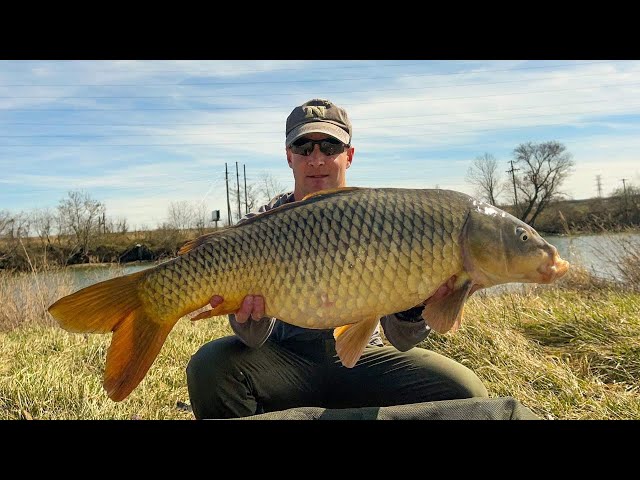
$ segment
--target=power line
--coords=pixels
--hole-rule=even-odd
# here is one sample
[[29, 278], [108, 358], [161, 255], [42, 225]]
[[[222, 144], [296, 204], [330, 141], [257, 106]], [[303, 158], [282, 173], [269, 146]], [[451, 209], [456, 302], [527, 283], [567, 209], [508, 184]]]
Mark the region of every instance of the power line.
[[[69, 96], [64, 97], [54, 96], [0, 96], [0, 99], [54, 99], [58, 100], [79, 99], [158, 99], [171, 100], [197, 98], [222, 98], [226, 99], [236, 97], [252, 97], [279, 96], [298, 96], [300, 93], [254, 93], [250, 94], [235, 94], [213, 95], [179, 95], [177, 99], [167, 95], [141, 96]], [[455, 84], [437, 85], [429, 86], [428, 89], [438, 88], [442, 88], [495, 85], [499, 84], [551, 80], [557, 80], [557, 77], [546, 77], [541, 78], [530, 78], [492, 82], [488, 82], [465, 84]], [[411, 87], [388, 89], [376, 89], [380, 92], [400, 91], [422, 89], [426, 88], [422, 86], [420, 87]], [[357, 90], [355, 91], [343, 91], [325, 92], [325, 95], [363, 93], [367, 93], [369, 91]], [[590, 76], [602, 76], [601, 73], [572, 74], [572, 78]], [[294, 80], [285, 82], [310, 82], [315, 80]], [[624, 73], [632, 73], [640, 70], [630, 70]], [[154, 85], [140, 85], [141, 87], [152, 86]], [[396, 78], [394, 77], [381, 77], [384, 78]], [[197, 86], [202, 84], [192, 84]], [[2, 87], [6, 85], [0, 85]]]
[[[599, 113], [607, 113], [611, 115], [617, 114], [608, 110], [590, 110], [586, 111], [553, 113], [549, 114], [526, 115], [491, 118], [484, 118], [481, 120], [456, 120], [447, 122], [408, 124], [392, 125], [394, 124], [386, 124], [383, 126], [363, 127], [359, 127], [358, 130], [368, 130], [382, 128], [389, 129], [422, 126], [436, 126], [466, 123], [484, 123], [492, 121], [519, 119], [532, 119], [544, 117], [556, 117], [572, 115], [581, 115]], [[164, 137], [179, 136], [202, 136], [211, 135], [211, 132], [189, 133], [177, 133], [173, 134], [169, 133], [160, 132], [158, 133], [139, 133], [129, 134], [125, 133], [111, 134], [44, 134], [22, 135], [0, 135], [0, 138], [64, 138], [68, 137], [77, 138], [84, 138], [88, 137], [93, 138], [128, 137], [153, 137], [160, 136]], [[276, 135], [283, 132], [277, 131], [247, 132], [246, 130], [241, 132], [225, 132], [224, 135], [244, 135], [271, 134]], [[625, 104], [624, 107], [631, 107], [640, 106], [640, 104]], [[456, 113], [459, 115], [470, 115], [474, 113]], [[214, 124], [203, 124], [212, 127], [217, 126]], [[620, 114], [626, 114], [625, 111]], [[439, 114], [448, 116], [448, 114]], [[219, 134], [223, 132], [216, 131]]]
[[[438, 116], [450, 116], [481, 114], [496, 112], [526, 110], [544, 108], [549, 109], [563, 107], [571, 105], [582, 105], [588, 103], [599, 103], [606, 102], [610, 103], [611, 99], [604, 99], [600, 100], [589, 100], [559, 104], [546, 105], [522, 106], [510, 108], [503, 108], [491, 110], [455, 112], [437, 113], [431, 113], [427, 114], [377, 117], [355, 117], [351, 120], [359, 122], [367, 120], [384, 120], [386, 121], [396, 119], [419, 118]], [[200, 123], [166, 122], [126, 124], [98, 123], [89, 123], [85, 122], [71, 123], [63, 123], [57, 122], [53, 123], [41, 122], [0, 122], [1, 125], [42, 126], [54, 126], [58, 127], [77, 126], [129, 127], [158, 126], [170, 126], [174, 127], [187, 126], [217, 126], [217, 124], [212, 122]], [[225, 121], [223, 125], [268, 125], [264, 122], [229, 122]], [[484, 98], [482, 97], [466, 97], [469, 98]], [[634, 105], [625, 104], [625, 106], [638, 106]], [[584, 113], [582, 112], [571, 112], [574, 113]], [[555, 113], [547, 115], [557, 115]], [[267, 124], [271, 125], [272, 121]]]
[[[103, 144], [94, 143], [78, 144], [55, 144], [51, 143], [47, 144], [0, 144], [0, 148], [7, 147], [27, 147], [31, 148], [48, 147], [71, 147], [75, 148], [86, 147], [151, 147], [172, 146], [195, 147], [224, 146], [245, 145], [246, 142], [237, 142], [189, 143], [191, 142], [177, 143], [153, 143], [131, 144], [111, 144], [107, 143]], [[476, 133], [499, 131], [507, 131], [527, 129], [555, 126], [567, 126], [563, 123], [545, 123], [540, 125], [530, 125], [515, 127], [509, 127], [497, 126], [485, 129], [479, 129], [451, 132], [447, 132], [447, 136], [464, 135], [468, 135]], [[416, 132], [400, 134], [386, 134], [383, 138], [415, 138]], [[441, 137], [443, 133], [439, 132], [430, 133], [420, 132], [420, 138], [437, 137]], [[359, 142], [372, 138], [377, 140], [380, 135], [372, 135], [357, 138]], [[262, 145], [280, 145], [284, 142], [278, 141], [263, 141]]]
[[[157, 73], [169, 73], [196, 74], [241, 75], [253, 73], [273, 73], [304, 70], [305, 73], [327, 70], [338, 70], [358, 68], [377, 68], [420, 66], [428, 66], [430, 61], [423, 61], [415, 63], [397, 63], [393, 64], [381, 63], [377, 60], [373, 63], [364, 63], [356, 65], [343, 65], [334, 62], [333, 66], [321, 67], [315, 66], [311, 68], [306, 65], [302, 65], [296, 68], [279, 68], [244, 70], [216, 70], [184, 71], [192, 65], [185, 65], [183, 70], [150, 69], [143, 68], [139, 65], [124, 64], [126, 65], [114, 64], [113, 67], [118, 68], [126, 68], [128, 74], [134, 67], [136, 72]], [[610, 64], [610, 61], [597, 61], [593, 62], [584, 62], [564, 64], [520, 67], [504, 69], [495, 69], [475, 70], [468, 72], [451, 72], [432, 75], [458, 75], [484, 73], [503, 72], [538, 69], [571, 67], [598, 64]], [[68, 62], [74, 62], [69, 66], [93, 67], [93, 65], [80, 64], [77, 60], [70, 61], [58, 60], [53, 60], [58, 64]], [[113, 72], [114, 68], [106, 69], [101, 69], [91, 68], [92, 73], [99, 72], [120, 73], [118, 72]], [[38, 62], [40, 67], [46, 61], [38, 60], [28, 61], [31, 62]], [[21, 60], [19, 66], [25, 66], [27, 61]], [[12, 65], [3, 65], [3, 70], [10, 66], [18, 66], [14, 64]]]
[[[450, 75], [453, 73], [426, 73], [424, 74], [407, 74], [391, 76], [358, 77], [354, 78], [309, 79], [299, 80], [267, 80], [242, 82], [236, 80], [229, 82], [169, 83], [147, 84], [0, 84], [0, 87], [134, 87], [139, 86], [143, 87], [164, 86], [177, 86], [181, 87], [190, 86], [233, 85], [280, 84], [291, 84], [315, 82], [331, 82], [372, 80], [387, 79], [399, 79], [417, 77], [442, 76]], [[512, 71], [516, 69], [505, 69], [497, 71]], [[475, 74], [478, 72], [463, 72], [466, 74]], [[489, 70], [481, 73], [490, 73], [493, 71]], [[603, 75], [601, 73], [589, 75]], [[602, 62], [592, 62], [595, 63], [604, 63]]]
[[[235, 107], [215, 106], [207, 105], [209, 106], [195, 107], [145, 108], [144, 107], [124, 108], [82, 108], [78, 109], [66, 108], [26, 108], [6, 109], [5, 112], [38, 111], [44, 112], [57, 111], [78, 112], [101, 111], [109, 112], [130, 111], [194, 111], [208, 110], [212, 111], [221, 110], [252, 110], [275, 109], [282, 109], [286, 107], [282, 106], [259, 106]], [[451, 97], [438, 97], [416, 98], [404, 100], [396, 100], [368, 102], [368, 105], [374, 105], [408, 103], [416, 103], [422, 101], [431, 102], [445, 100], [476, 99], [519, 95], [523, 96], [544, 93], [554, 93], [568, 91], [590, 90], [594, 88], [623, 86], [624, 87], [640, 85], [640, 83], [616, 83], [612, 84], [605, 84], [593, 85], [585, 87], [553, 90], [514, 92], [473, 96]], [[341, 103], [342, 107], [360, 106], [360, 103]], [[441, 88], [449, 88], [445, 86]]]

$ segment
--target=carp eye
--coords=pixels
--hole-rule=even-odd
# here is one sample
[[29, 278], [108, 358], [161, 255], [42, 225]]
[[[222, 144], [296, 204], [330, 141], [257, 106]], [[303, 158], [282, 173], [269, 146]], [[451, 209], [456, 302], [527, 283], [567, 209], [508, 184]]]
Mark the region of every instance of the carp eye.
[[521, 241], [525, 242], [528, 240], [529, 236], [528, 232], [523, 228], [522, 227], [518, 227], [516, 230], [516, 233], [519, 237]]

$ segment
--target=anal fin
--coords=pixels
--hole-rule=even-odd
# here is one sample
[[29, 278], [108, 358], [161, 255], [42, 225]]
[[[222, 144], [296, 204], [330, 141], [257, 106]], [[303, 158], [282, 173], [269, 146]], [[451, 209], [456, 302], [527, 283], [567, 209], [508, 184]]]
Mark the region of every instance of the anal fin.
[[374, 317], [359, 322], [338, 327], [334, 329], [334, 337], [336, 341], [336, 351], [343, 365], [347, 368], [353, 368], [361, 356], [373, 333], [379, 321], [379, 317]]

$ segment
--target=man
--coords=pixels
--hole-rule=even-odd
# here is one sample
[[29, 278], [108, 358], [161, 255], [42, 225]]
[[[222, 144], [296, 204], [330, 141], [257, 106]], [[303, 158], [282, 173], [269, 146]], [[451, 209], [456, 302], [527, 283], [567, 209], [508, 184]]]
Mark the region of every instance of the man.
[[[478, 377], [466, 367], [437, 353], [421, 348], [412, 348], [428, 336], [430, 329], [421, 316], [424, 305], [383, 317], [380, 322], [390, 346], [384, 346], [378, 326], [356, 365], [350, 369], [343, 366], [337, 358], [332, 330], [305, 329], [274, 319], [264, 317], [265, 299], [257, 293], [246, 297], [236, 314], [228, 316], [235, 335], [214, 340], [201, 347], [192, 357], [187, 368], [188, 389], [195, 418], [236, 418], [305, 406], [330, 408], [380, 407], [413, 403], [489, 396], [486, 389]], [[304, 196], [320, 190], [347, 186], [346, 173], [353, 163], [355, 150], [352, 144], [352, 125], [345, 110], [327, 100], [313, 99], [293, 109], [286, 122], [286, 158], [294, 177], [294, 190], [276, 197], [259, 209], [258, 214], [287, 203], [301, 200]], [[219, 305], [223, 300], [219, 295], [211, 298], [212, 307]]]

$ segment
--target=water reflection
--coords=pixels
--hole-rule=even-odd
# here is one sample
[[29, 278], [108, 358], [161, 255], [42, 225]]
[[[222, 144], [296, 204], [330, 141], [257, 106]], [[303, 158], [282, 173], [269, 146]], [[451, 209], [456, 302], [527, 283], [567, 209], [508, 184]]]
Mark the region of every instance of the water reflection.
[[136, 263], [117, 265], [80, 265], [71, 267], [65, 270], [71, 273], [73, 280], [74, 286], [79, 289], [107, 279], [147, 269], [156, 266], [157, 262], [134, 262]]
[[621, 248], [621, 243], [634, 245], [640, 250], [640, 233], [618, 233], [616, 234], [582, 235], [560, 236], [545, 236], [546, 240], [557, 248], [561, 256], [572, 264], [582, 266], [598, 277], [620, 280], [620, 274], [616, 268], [617, 261], [624, 252]]

